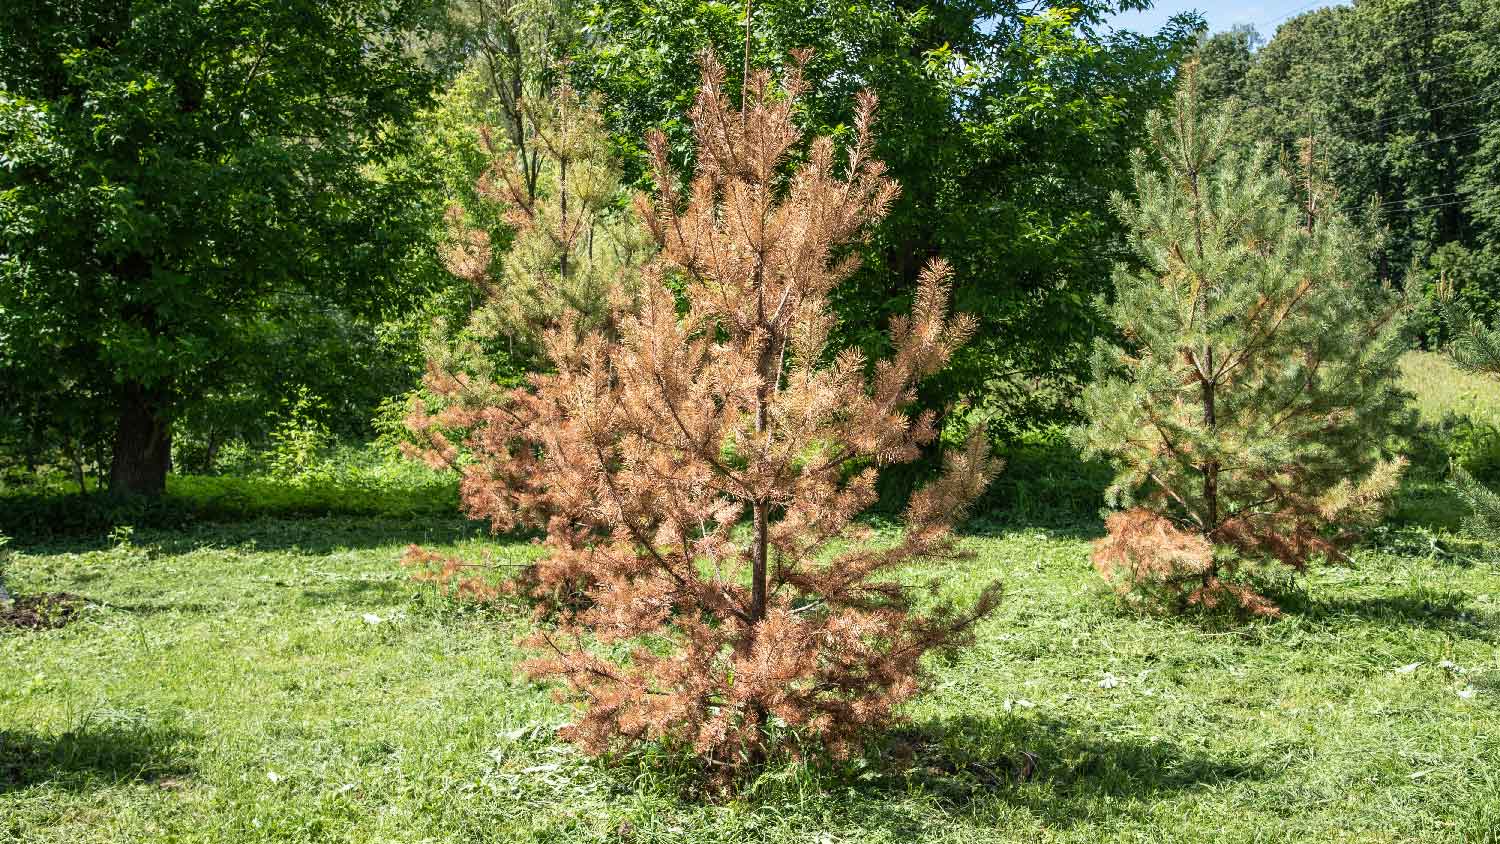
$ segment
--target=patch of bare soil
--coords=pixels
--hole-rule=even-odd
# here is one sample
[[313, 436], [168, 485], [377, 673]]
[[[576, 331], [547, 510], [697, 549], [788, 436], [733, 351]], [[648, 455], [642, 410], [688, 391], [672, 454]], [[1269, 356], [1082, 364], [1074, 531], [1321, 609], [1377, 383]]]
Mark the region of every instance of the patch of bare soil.
[[9, 606], [0, 605], [0, 629], [9, 627], [34, 630], [60, 628], [78, 617], [88, 603], [87, 599], [72, 593], [59, 592], [33, 595], [17, 596]]

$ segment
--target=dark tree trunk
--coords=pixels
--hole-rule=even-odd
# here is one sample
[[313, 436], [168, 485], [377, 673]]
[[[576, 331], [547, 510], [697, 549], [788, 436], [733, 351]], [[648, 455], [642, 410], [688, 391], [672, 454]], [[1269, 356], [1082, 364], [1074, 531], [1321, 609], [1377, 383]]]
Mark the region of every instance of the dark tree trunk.
[[218, 430], [210, 430], [205, 455], [205, 463], [203, 471], [207, 474], [214, 474], [217, 455], [220, 449], [221, 445], [222, 436]]
[[84, 458], [81, 444], [75, 443], [70, 437], [67, 442], [67, 456], [73, 468], [74, 479], [82, 496], [87, 494], [86, 480], [84, 470]]
[[26, 440], [24, 459], [27, 471], [34, 479], [37, 474], [40, 457], [43, 447], [43, 438], [42, 427], [36, 416], [35, 407], [27, 409], [34, 415], [29, 425]]
[[[767, 609], [768, 587], [768, 534], [769, 502], [762, 498], [752, 502], [754, 536], [752, 542], [752, 600], [750, 612], [751, 622], [758, 623], [764, 619]], [[754, 425], [757, 437], [765, 436], [767, 421], [767, 407], [772, 379], [780, 376], [772, 370], [771, 342], [767, 341], [759, 354], [758, 371], [761, 377], [761, 383], [757, 390]], [[764, 303], [763, 297], [759, 306], [761, 324], [765, 325]], [[757, 262], [756, 275], [759, 284], [762, 263]], [[761, 446], [769, 454], [768, 444], [762, 442]]]
[[[1218, 487], [1219, 463], [1215, 460], [1211, 460], [1203, 465], [1203, 489], [1205, 513], [1204, 532], [1211, 542], [1219, 524]], [[1212, 431], [1216, 426], [1216, 384], [1211, 380], [1206, 379], [1202, 382], [1203, 424]], [[1213, 374], [1213, 349], [1209, 346], [1205, 355], [1207, 369]]]
[[156, 497], [164, 493], [166, 478], [170, 465], [170, 426], [166, 415], [167, 391], [160, 387], [148, 388], [133, 380], [125, 385], [122, 392], [110, 474], [109, 489], [113, 496], [140, 495]]

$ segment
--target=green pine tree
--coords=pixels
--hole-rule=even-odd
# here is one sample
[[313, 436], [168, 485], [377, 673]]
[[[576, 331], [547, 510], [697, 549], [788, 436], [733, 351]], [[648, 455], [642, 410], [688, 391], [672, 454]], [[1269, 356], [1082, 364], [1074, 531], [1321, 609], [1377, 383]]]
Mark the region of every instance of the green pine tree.
[[1464, 532], [1491, 545], [1500, 544], [1500, 495], [1482, 484], [1460, 465], [1454, 464], [1450, 484], [1455, 494], [1469, 511], [1463, 525]]
[[1100, 341], [1094, 355], [1095, 379], [1082, 398], [1089, 424], [1078, 433], [1086, 453], [1110, 458], [1119, 472], [1107, 495], [1112, 506], [1128, 508], [1108, 518], [1108, 535], [1095, 546], [1094, 563], [1122, 594], [1170, 608], [1233, 606], [1257, 614], [1275, 614], [1276, 606], [1246, 583], [1241, 566], [1277, 560], [1299, 570], [1317, 556], [1333, 556], [1358, 525], [1378, 516], [1405, 463], [1381, 451], [1405, 402], [1395, 383], [1401, 342], [1396, 298], [1375, 285], [1365, 237], [1337, 212], [1325, 186], [1308, 175], [1316, 169], [1310, 143], [1304, 148], [1302, 173], [1291, 176], [1272, 166], [1264, 146], [1244, 158], [1229, 151], [1230, 113], [1208, 114], [1197, 92], [1196, 68], [1186, 67], [1172, 110], [1149, 121], [1153, 152], [1136, 151], [1133, 163], [1137, 199], [1115, 198], [1141, 266], [1116, 270], [1116, 300], [1105, 309], [1123, 337], [1123, 346]]
[[486, 126], [480, 129], [481, 146], [488, 161], [471, 194], [450, 205], [448, 237], [440, 252], [449, 271], [472, 284], [480, 300], [456, 339], [440, 335], [431, 346], [432, 357], [448, 370], [476, 372], [491, 381], [484, 343], [503, 340], [509, 356], [532, 367], [545, 366], [543, 340], [546, 330], [571, 322], [580, 333], [599, 327], [610, 309], [612, 295], [633, 289], [638, 271], [651, 254], [647, 234], [632, 214], [598, 104], [563, 84], [548, 97], [519, 100], [518, 112], [529, 147], [519, 147]]
[[1458, 367], [1471, 374], [1500, 377], [1500, 326], [1493, 328], [1485, 326], [1469, 308], [1455, 304], [1449, 306], [1448, 320], [1454, 331], [1454, 337], [1449, 350], [1450, 357]]

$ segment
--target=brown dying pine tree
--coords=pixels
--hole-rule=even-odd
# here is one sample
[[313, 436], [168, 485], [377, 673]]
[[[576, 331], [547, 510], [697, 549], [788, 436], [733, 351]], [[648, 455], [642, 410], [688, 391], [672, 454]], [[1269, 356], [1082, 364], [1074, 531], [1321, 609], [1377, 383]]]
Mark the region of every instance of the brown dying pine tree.
[[686, 745], [723, 775], [766, 758], [772, 736], [783, 727], [839, 756], [861, 731], [890, 719], [894, 707], [914, 694], [923, 652], [960, 641], [999, 598], [994, 585], [965, 613], [945, 604], [919, 613], [920, 592], [894, 579], [894, 570], [920, 559], [955, 555], [949, 520], [980, 493], [997, 468], [979, 434], [947, 459], [944, 474], [912, 497], [902, 538], [891, 547], [870, 548], [852, 520], [875, 501], [878, 467], [913, 460], [937, 436], [932, 413], [907, 416], [916, 381], [941, 369], [973, 329], [972, 319], [947, 315], [949, 268], [934, 261], [922, 277], [913, 312], [891, 325], [894, 354], [872, 368], [855, 349], [827, 355], [833, 317], [827, 294], [857, 266], [847, 246], [885, 214], [899, 189], [870, 153], [875, 96], [859, 97], [854, 142], [841, 161], [830, 138], [816, 138], [799, 166], [785, 171], [804, 138], [793, 120], [794, 103], [805, 87], [798, 66], [789, 70], [779, 93], [765, 71], [749, 77], [737, 111], [722, 91], [723, 69], [707, 57], [701, 90], [691, 114], [697, 145], [697, 171], [688, 186], [678, 185], [663, 134], [649, 137], [659, 195], [637, 206], [662, 251], [644, 273], [641, 298], [623, 319], [615, 342], [596, 333], [573, 349], [567, 332], [553, 333], [553, 360], [564, 361], [542, 390], [565, 407], [566, 420], [546, 432], [542, 471], [612, 531], [609, 540], [575, 549], [559, 542], [552, 553], [581, 555], [597, 581], [591, 606], [536, 642], [551, 651], [528, 665], [535, 675], [560, 677], [587, 706], [565, 735], [596, 753], [624, 742], [661, 739]]
[[937, 436], [933, 414], [907, 415], [918, 380], [939, 370], [974, 328], [971, 318], [948, 315], [949, 268], [935, 260], [923, 274], [912, 314], [892, 323], [893, 356], [870, 365], [857, 350], [829, 353], [830, 291], [857, 266], [849, 245], [885, 214], [899, 189], [870, 153], [875, 96], [859, 97], [853, 144], [841, 154], [826, 136], [804, 148], [792, 109], [805, 88], [798, 61], [777, 91], [764, 71], [747, 79], [740, 109], [728, 102], [718, 61], [705, 57], [701, 92], [691, 113], [697, 144], [696, 173], [688, 186], [678, 184], [662, 134], [649, 138], [659, 195], [636, 203], [662, 251], [642, 274], [640, 294], [618, 313], [615, 332], [551, 330], [545, 342], [556, 372], [531, 376], [532, 390], [489, 414], [504, 423], [485, 427], [493, 511], [505, 508], [518, 522], [545, 523], [549, 564], [589, 574], [591, 601], [531, 640], [544, 654], [527, 665], [534, 676], [559, 678], [584, 709], [563, 734], [594, 754], [643, 740], [691, 749], [722, 782], [780, 750], [797, 756], [807, 746], [845, 755], [863, 731], [891, 720], [895, 707], [916, 693], [923, 653], [963, 642], [1000, 596], [992, 583], [967, 610], [936, 599], [937, 583], [906, 584], [896, 575], [914, 561], [957, 558], [950, 520], [979, 494], [998, 468], [980, 434], [946, 458], [943, 474], [912, 497], [899, 541], [876, 547], [852, 520], [875, 501], [878, 468], [912, 460]]

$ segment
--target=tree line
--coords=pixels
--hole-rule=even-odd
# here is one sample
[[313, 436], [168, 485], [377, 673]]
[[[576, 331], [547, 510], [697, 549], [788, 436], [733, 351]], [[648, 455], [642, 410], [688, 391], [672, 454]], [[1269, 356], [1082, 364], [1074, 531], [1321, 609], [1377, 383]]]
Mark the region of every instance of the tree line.
[[1362, 0], [1351, 5], [1331, 6], [1287, 20], [1266, 43], [1251, 26], [1212, 35], [1201, 47], [1205, 95], [1212, 101], [1236, 103], [1238, 116], [1235, 133], [1238, 140], [1267, 139], [1284, 156], [1294, 156], [1300, 139], [1311, 138], [1326, 178], [1339, 190], [1329, 200], [1362, 219], [1383, 242], [1376, 259], [1378, 277], [1399, 285], [1412, 281], [1426, 302], [1418, 321], [1422, 342], [1432, 347], [1446, 343], [1454, 335], [1442, 298], [1452, 294], [1487, 322], [1500, 313], [1500, 56], [1500, 6], [1492, 0]]
[[[866, 239], [850, 247], [860, 265], [831, 295], [833, 345], [887, 354], [886, 322], [909, 307], [928, 259], [943, 254], [952, 264], [954, 306], [978, 320], [975, 336], [916, 396], [950, 438], [982, 425], [995, 440], [1077, 417], [1093, 339], [1112, 330], [1093, 301], [1110, 293], [1112, 266], [1134, 260], [1109, 195], [1133, 192], [1128, 152], [1145, 142], [1146, 114], [1166, 103], [1181, 60], [1197, 51], [1207, 100], [1237, 101], [1234, 143], [1269, 137], [1282, 157], [1308, 136], [1342, 210], [1376, 208], [1380, 278], [1448, 285], [1490, 319], [1495, 233], [1493, 86], [1497, 80], [1489, 0], [1433, 5], [1371, 0], [1293, 18], [1263, 47], [1245, 31], [1204, 38], [1201, 18], [1183, 14], [1152, 35], [1110, 29], [1105, 17], [1134, 3], [868, 2], [841, 5], [696, 2], [518, 2], [514, 0], [300, 0], [275, 4], [35, 1], [6, 4], [0, 42], [0, 372], [0, 458], [20, 472], [62, 468], [121, 493], [159, 494], [169, 469], [209, 471], [226, 441], [263, 442], [295, 395], [313, 394], [320, 420], [339, 436], [365, 438], [383, 401], [410, 391], [442, 337], [484, 349], [495, 372], [516, 384], [538, 361], [535, 340], [493, 311], [488, 330], [468, 331], [483, 297], [451, 274], [457, 206], [467, 231], [486, 231], [495, 255], [518, 254], [520, 228], [484, 202], [478, 178], [499, 149], [522, 160], [521, 188], [535, 192], [546, 155], [526, 108], [565, 86], [596, 108], [613, 175], [626, 191], [652, 184], [647, 130], [662, 130], [675, 173], [688, 174], [696, 159], [687, 112], [698, 86], [697, 55], [708, 49], [725, 58], [726, 85], [808, 50], [799, 125], [841, 140], [849, 136], [857, 91], [878, 91], [884, 104], [875, 150], [903, 191]], [[603, 221], [624, 210], [623, 193], [603, 200]], [[1431, 308], [1426, 334], [1441, 340], [1441, 309]]]
[[[861, 252], [864, 265], [836, 299], [839, 342], [880, 351], [884, 320], [908, 305], [926, 259], [941, 252], [954, 256], [956, 303], [981, 319], [979, 339], [921, 398], [928, 407], [1004, 405], [1004, 426], [1058, 412], [1098, 322], [1088, 302], [1105, 284], [1121, 231], [1105, 207], [1109, 191], [1126, 185], [1125, 153], [1139, 142], [1144, 113], [1159, 103], [1200, 22], [1190, 16], [1151, 36], [1107, 31], [1100, 23], [1115, 4], [919, 3], [757, 4], [747, 40], [741, 3], [525, 3], [508, 0], [301, 0], [274, 4], [34, 1], [5, 4], [0, 42], [0, 369], [4, 370], [0, 451], [14, 464], [92, 473], [118, 493], [160, 494], [170, 465], [204, 467], [226, 439], [263, 438], [288, 396], [304, 388], [318, 397], [334, 433], [363, 436], [380, 399], [408, 390], [421, 370], [428, 323], [462, 321], [475, 298], [443, 269], [440, 253], [448, 204], [471, 193], [485, 153], [473, 127], [483, 122], [523, 159], [537, 152], [520, 103], [567, 82], [598, 98], [625, 184], [647, 181], [645, 130], [662, 128], [677, 168], [692, 166], [684, 109], [696, 87], [696, 56], [707, 47], [743, 60], [726, 64], [731, 87], [745, 69], [779, 64], [794, 49], [809, 49], [810, 91], [798, 119], [818, 131], [847, 134], [853, 91], [877, 89], [886, 101], [879, 153], [904, 186], [901, 198]], [[519, 375], [529, 363], [522, 348], [497, 363]]]

